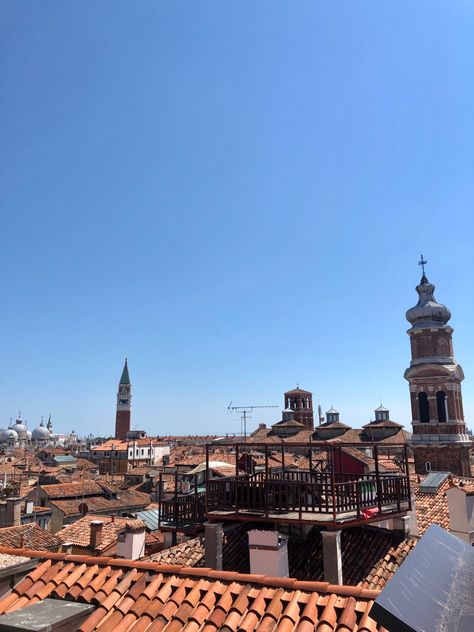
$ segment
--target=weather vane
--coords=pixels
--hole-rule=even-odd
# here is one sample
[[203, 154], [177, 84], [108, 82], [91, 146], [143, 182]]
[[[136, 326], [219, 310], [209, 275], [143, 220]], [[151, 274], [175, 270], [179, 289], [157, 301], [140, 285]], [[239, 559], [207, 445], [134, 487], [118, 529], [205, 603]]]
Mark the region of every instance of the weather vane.
[[427, 259], [426, 261], [421, 253], [421, 258], [419, 262], [417, 263], [422, 266], [422, 273], [424, 276], [425, 272], [425, 266], [427, 263]]

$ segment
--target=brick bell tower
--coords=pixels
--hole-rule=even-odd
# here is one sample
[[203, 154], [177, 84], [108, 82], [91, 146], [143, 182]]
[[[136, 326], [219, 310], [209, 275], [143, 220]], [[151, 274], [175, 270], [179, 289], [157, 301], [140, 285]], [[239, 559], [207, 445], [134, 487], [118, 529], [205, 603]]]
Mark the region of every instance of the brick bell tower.
[[299, 388], [297, 384], [297, 388], [284, 393], [285, 408], [293, 410], [293, 418], [304, 425], [306, 430], [314, 430], [313, 412], [312, 397], [312, 393]]
[[127, 434], [130, 430], [131, 414], [131, 387], [128, 368], [127, 358], [126, 358], [118, 388], [116, 413], [115, 438], [120, 439], [127, 439]]
[[461, 367], [454, 358], [452, 336], [453, 330], [447, 323], [451, 317], [450, 309], [436, 301], [434, 295], [435, 286], [428, 281], [424, 268], [426, 262], [422, 257], [419, 263], [422, 267], [422, 275], [420, 283], [416, 288], [419, 298], [417, 305], [407, 311], [406, 316], [412, 327], [407, 332], [410, 338], [412, 360], [404, 375], [409, 383], [411, 403], [413, 432], [412, 441], [416, 473], [424, 474], [430, 471], [448, 471], [456, 475], [471, 477], [469, 457], [470, 439], [466, 432], [462, 401], [461, 385], [464, 375]]

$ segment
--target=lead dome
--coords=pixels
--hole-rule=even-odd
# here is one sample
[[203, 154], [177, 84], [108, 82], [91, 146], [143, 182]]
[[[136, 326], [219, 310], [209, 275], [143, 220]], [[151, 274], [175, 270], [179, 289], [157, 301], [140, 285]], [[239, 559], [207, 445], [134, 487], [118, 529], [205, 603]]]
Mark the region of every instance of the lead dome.
[[17, 435], [18, 438], [22, 439], [26, 439], [27, 437], [27, 428], [22, 419], [21, 418], [17, 418], [14, 425], [10, 426], [10, 429], [14, 430]]
[[44, 425], [43, 420], [41, 420], [41, 422], [39, 426], [34, 429], [32, 433], [32, 437], [31, 437], [33, 441], [42, 441], [50, 439], [50, 434], [48, 430]]
[[420, 283], [416, 288], [419, 298], [417, 305], [413, 307], [406, 312], [406, 318], [414, 328], [424, 328], [445, 326], [451, 317], [451, 312], [446, 306], [437, 302], [434, 296], [435, 286], [429, 282], [425, 274], [423, 274]]

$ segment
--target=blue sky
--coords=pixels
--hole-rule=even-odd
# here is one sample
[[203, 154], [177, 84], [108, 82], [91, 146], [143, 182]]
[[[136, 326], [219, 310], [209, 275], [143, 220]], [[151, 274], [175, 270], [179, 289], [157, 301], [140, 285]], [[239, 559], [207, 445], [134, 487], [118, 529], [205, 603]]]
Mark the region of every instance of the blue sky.
[[[456, 354], [465, 371], [464, 396], [467, 420], [474, 414], [473, 248], [474, 168], [474, 4], [470, 2], [193, 2], [6, 2], [0, 5], [0, 66], [2, 80], [0, 168], [2, 311], [0, 426], [21, 409], [31, 428], [51, 412], [57, 430], [107, 434], [113, 432], [116, 388], [124, 357], [128, 355], [133, 389], [133, 425], [153, 433], [238, 432], [240, 421], [227, 415], [227, 404], [283, 404], [282, 393], [297, 383], [313, 392], [325, 411], [333, 403], [347, 424], [365, 424], [380, 401], [391, 408], [393, 418], [409, 424], [408, 386], [402, 375], [410, 360], [405, 309], [415, 304], [419, 254], [428, 257], [427, 275], [437, 286], [436, 297], [452, 309]], [[277, 409], [254, 414], [251, 425], [280, 418]]]

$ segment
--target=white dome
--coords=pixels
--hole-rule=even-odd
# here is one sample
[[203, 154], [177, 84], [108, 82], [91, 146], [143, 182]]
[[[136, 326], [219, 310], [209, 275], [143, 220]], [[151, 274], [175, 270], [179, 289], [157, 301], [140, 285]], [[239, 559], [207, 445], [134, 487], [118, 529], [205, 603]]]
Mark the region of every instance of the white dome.
[[2, 436], [2, 441], [10, 442], [12, 441], [14, 442], [18, 440], [18, 435], [16, 431], [11, 428], [6, 429], [8, 430], [3, 431]]
[[40, 441], [49, 440], [50, 438], [50, 434], [48, 430], [43, 424], [41, 421], [41, 424], [33, 430], [32, 435], [32, 440], [35, 441]]
[[32, 437], [32, 432], [28, 430], [27, 431], [27, 437], [28, 441], [31, 441]]
[[20, 418], [17, 418], [15, 424], [11, 426], [10, 425], [10, 429], [14, 430], [17, 435], [18, 438], [26, 438], [27, 436], [27, 428], [26, 426]]

